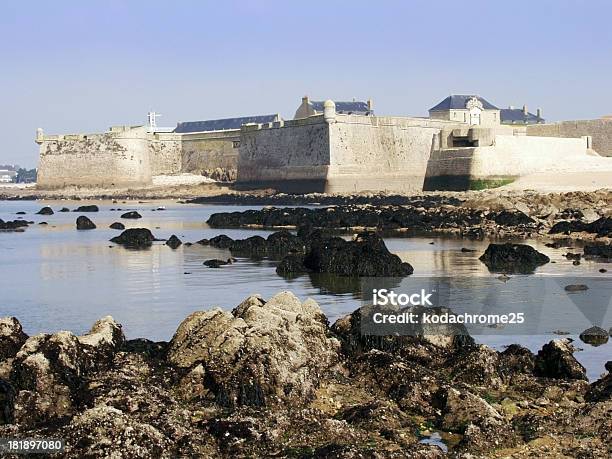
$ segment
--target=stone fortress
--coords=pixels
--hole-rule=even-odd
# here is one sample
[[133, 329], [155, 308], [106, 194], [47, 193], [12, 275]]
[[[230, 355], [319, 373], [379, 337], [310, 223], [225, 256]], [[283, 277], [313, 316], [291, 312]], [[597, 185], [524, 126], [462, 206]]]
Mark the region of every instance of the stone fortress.
[[612, 170], [612, 118], [546, 124], [540, 109], [534, 115], [525, 107], [500, 109], [478, 95], [451, 95], [429, 110], [429, 117], [382, 116], [375, 114], [372, 101], [313, 101], [304, 96], [292, 120], [284, 120], [278, 114], [180, 123], [173, 129], [157, 128], [154, 113], [150, 113], [147, 126], [115, 126], [105, 133], [65, 135], [45, 135], [41, 128], [37, 130], [36, 141], [40, 146], [38, 184], [39, 188], [88, 187], [140, 187], [150, 185], [155, 176], [187, 173], [234, 181], [237, 189], [272, 187], [285, 192], [350, 192], [367, 191], [417, 192], [425, 190], [464, 190], [501, 186], [529, 174]]

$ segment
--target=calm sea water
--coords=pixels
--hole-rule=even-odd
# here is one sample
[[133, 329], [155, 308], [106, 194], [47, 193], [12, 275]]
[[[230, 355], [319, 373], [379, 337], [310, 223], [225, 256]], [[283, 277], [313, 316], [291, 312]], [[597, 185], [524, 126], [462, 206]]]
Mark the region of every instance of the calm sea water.
[[[17, 316], [28, 334], [66, 330], [83, 334], [99, 317], [110, 314], [122, 324], [128, 338], [144, 337], [155, 340], [168, 340], [185, 317], [192, 312], [217, 307], [232, 309], [249, 295], [257, 293], [267, 298], [282, 290], [290, 290], [301, 298], [311, 297], [317, 301], [331, 321], [360, 307], [359, 283], [350, 280], [306, 275], [287, 281], [275, 273], [276, 261], [239, 259], [237, 263], [215, 270], [201, 265], [205, 259], [230, 257], [228, 251], [197, 245], [172, 250], [161, 242], [146, 250], [136, 251], [126, 250], [109, 242], [110, 238], [121, 233], [107, 227], [115, 221], [121, 221], [128, 227], [148, 227], [160, 239], [175, 234], [186, 243], [224, 233], [236, 239], [255, 235], [266, 236], [271, 231], [211, 229], [205, 223], [211, 213], [244, 210], [257, 207], [188, 205], [169, 202], [128, 203], [51, 201], [0, 201], [0, 218], [13, 220], [19, 217], [16, 212], [25, 211], [24, 219], [37, 222], [22, 233], [0, 232], [0, 316]], [[413, 238], [385, 238], [389, 249], [411, 263], [419, 276], [480, 277], [490, 280], [495, 278], [478, 259], [490, 241], [472, 241], [450, 238]], [[556, 261], [541, 267], [534, 276], [517, 276], [512, 284], [499, 282], [500, 288], [511, 291], [539, 276], [587, 275], [604, 276], [597, 271], [605, 264], [586, 262], [576, 268], [562, 256], [568, 249], [553, 250], [536, 241], [527, 241]], [[597, 378], [604, 370], [604, 363], [612, 358], [612, 343], [597, 347], [577, 342], [583, 350], [576, 355], [587, 368], [590, 378]], [[555, 336], [548, 333], [528, 336], [476, 336], [477, 341], [499, 348], [516, 341], [535, 351]], [[99, 228], [91, 231], [77, 231], [75, 227], [76, 213], [57, 213], [61, 207], [73, 208], [85, 204], [97, 204], [101, 211], [87, 214]], [[138, 210], [144, 217], [139, 220], [122, 220], [119, 215], [127, 210]], [[46, 204], [57, 212], [50, 216], [35, 215]], [[472, 248], [477, 252], [461, 252], [461, 247]], [[166, 206], [165, 211], [152, 211], [160, 206]], [[609, 313], [603, 320], [610, 326]]]

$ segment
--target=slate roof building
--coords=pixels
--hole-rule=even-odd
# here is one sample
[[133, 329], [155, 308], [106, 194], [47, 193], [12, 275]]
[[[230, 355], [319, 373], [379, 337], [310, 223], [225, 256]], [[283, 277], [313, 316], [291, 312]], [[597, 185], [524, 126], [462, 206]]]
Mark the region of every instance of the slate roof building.
[[[363, 115], [367, 116], [374, 115], [372, 99], [367, 101], [368, 102], [352, 100], [354, 101], [334, 101], [335, 105], [335, 112], [338, 114], [346, 114]], [[294, 119], [304, 118], [315, 115], [324, 113], [324, 101], [311, 101], [308, 96], [304, 96], [300, 105], [296, 111]]]
[[500, 124], [500, 109], [478, 95], [450, 95], [435, 106], [429, 109], [430, 118], [435, 119], [462, 122], [477, 126], [494, 126]]
[[179, 122], [173, 132], [178, 133], [210, 132], [215, 131], [236, 130], [240, 129], [242, 125], [254, 123], [255, 124], [265, 124], [282, 120], [279, 114], [275, 114], [273, 115], [262, 115], [242, 117], [210, 120], [200, 121]]
[[545, 123], [545, 119], [542, 118], [542, 111], [538, 108], [535, 115], [527, 110], [527, 106], [524, 105], [522, 109], [516, 108], [512, 106], [506, 109], [501, 109], [500, 114], [501, 124], [512, 125], [518, 125], [541, 124]]

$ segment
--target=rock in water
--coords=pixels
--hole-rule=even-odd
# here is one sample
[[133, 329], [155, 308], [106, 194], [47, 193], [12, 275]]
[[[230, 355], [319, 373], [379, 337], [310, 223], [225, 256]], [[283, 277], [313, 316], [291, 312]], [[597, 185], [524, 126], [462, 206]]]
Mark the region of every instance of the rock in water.
[[63, 213], [67, 212], [70, 212], [70, 208], [69, 210], [67, 207], [63, 207], [58, 211]]
[[582, 332], [579, 337], [582, 341], [593, 346], [599, 346], [607, 343], [609, 338], [608, 332], [601, 327], [593, 326]]
[[124, 231], [118, 236], [114, 237], [109, 241], [131, 248], [145, 248], [151, 246], [156, 239], [148, 228], [131, 228]]
[[204, 367], [205, 383], [214, 394], [219, 403], [231, 407], [241, 405], [271, 405], [279, 403], [299, 404], [309, 400], [314, 394], [323, 374], [337, 363], [339, 358], [339, 341], [328, 336], [326, 319], [316, 302], [309, 299], [302, 303], [291, 292], [283, 292], [276, 295], [267, 302], [256, 296], [249, 297], [230, 313], [217, 309], [210, 311], [193, 313], [180, 325], [170, 344], [168, 360], [179, 368], [192, 369], [199, 365]]
[[27, 339], [27, 335], [23, 332], [22, 327], [18, 320], [13, 317], [0, 318], [0, 361], [3, 361], [12, 357], [16, 354]]
[[494, 221], [499, 225], [504, 226], [517, 226], [522, 225], [535, 224], [536, 222], [531, 218], [524, 213], [520, 211], [513, 211], [503, 210], [494, 217]]
[[128, 219], [139, 219], [143, 217], [138, 213], [139, 212], [134, 211], [130, 211], [121, 215], [121, 218]]
[[525, 274], [532, 273], [537, 267], [550, 262], [550, 258], [539, 252], [530, 246], [522, 244], [505, 243], [503, 244], [490, 244], [484, 253], [479, 259], [487, 266], [490, 272]]
[[182, 241], [175, 235], [172, 235], [166, 242], [166, 246], [167, 244], [170, 248], [175, 249], [182, 245]]
[[42, 207], [37, 213], [37, 214], [42, 215], [53, 215], [54, 213], [54, 212], [51, 207]]
[[123, 223], [117, 222], [113, 222], [109, 227], [109, 228], [118, 230], [122, 230], [125, 229], [125, 225]]
[[584, 245], [584, 253], [585, 257], [600, 258], [606, 259], [608, 260], [612, 260], [612, 245]]
[[230, 264], [230, 260], [211, 259], [203, 262], [203, 266], [204, 265], [210, 268], [219, 268], [224, 265]]
[[83, 205], [85, 206], [80, 206], [73, 211], [75, 212], [98, 212], [99, 210], [98, 206], [96, 205]]
[[94, 229], [97, 227], [96, 226], [88, 217], [84, 216], [79, 216], [76, 221], [76, 224], [77, 230], [87, 230]]
[[337, 237], [313, 241], [309, 250], [304, 257], [304, 266], [307, 270], [318, 273], [330, 273], [342, 276], [367, 277], [403, 277], [413, 273], [413, 268], [410, 264], [402, 262], [397, 255], [390, 253], [380, 236], [373, 233], [360, 233], [353, 242]]
[[577, 292], [584, 291], [588, 290], [588, 286], [584, 284], [571, 284], [564, 287], [564, 290], [568, 292]]
[[534, 373], [538, 376], [560, 379], [572, 379], [587, 380], [586, 371], [584, 367], [573, 357], [574, 348], [571, 343], [572, 339], [560, 339], [553, 340], [543, 346], [536, 356], [535, 361]]

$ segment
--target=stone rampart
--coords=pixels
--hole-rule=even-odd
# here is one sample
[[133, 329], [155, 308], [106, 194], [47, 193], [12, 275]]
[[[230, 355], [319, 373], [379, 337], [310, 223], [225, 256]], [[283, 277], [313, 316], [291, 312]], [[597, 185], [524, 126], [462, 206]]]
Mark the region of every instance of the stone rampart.
[[61, 188], [69, 186], [98, 187], [124, 187], [145, 185], [151, 183], [151, 170], [148, 144], [143, 133], [138, 129], [110, 131], [104, 134], [43, 136], [36, 139], [40, 144], [40, 154], [38, 170], [37, 185], [44, 189]]
[[237, 167], [240, 142], [240, 130], [230, 130], [226, 131], [219, 131], [196, 133], [182, 134], [182, 148], [180, 161], [181, 167], [181, 172], [199, 174], [216, 169], [230, 170], [235, 171]]
[[550, 124], [537, 124], [527, 126], [527, 136], [533, 136], [572, 138], [586, 136], [592, 136], [592, 148], [602, 156], [612, 156], [612, 119], [595, 119], [591, 120], [564, 121]]

